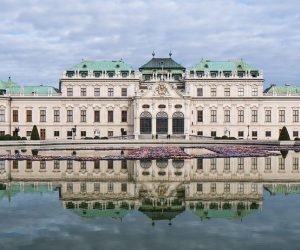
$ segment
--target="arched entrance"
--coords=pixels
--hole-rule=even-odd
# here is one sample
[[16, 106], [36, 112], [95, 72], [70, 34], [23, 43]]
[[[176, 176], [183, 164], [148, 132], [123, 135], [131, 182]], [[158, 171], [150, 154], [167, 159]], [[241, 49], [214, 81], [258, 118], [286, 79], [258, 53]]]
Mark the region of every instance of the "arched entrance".
[[160, 111], [162, 112], [158, 112], [156, 118], [156, 133], [159, 134], [167, 134], [168, 132], [168, 114], [166, 112]]
[[184, 114], [181, 112], [175, 112], [172, 117], [172, 130], [173, 134], [184, 134]]
[[152, 132], [152, 116], [149, 112], [145, 111], [141, 113], [140, 118], [140, 133], [143, 134], [151, 134]]

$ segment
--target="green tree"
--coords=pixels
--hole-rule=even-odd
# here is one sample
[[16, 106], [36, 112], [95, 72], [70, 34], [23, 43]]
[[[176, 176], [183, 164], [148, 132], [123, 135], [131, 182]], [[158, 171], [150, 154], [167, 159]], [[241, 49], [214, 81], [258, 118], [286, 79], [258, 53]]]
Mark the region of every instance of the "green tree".
[[38, 130], [36, 125], [34, 125], [32, 129], [31, 136], [31, 138], [29, 139], [34, 140], [40, 140], [40, 138]]
[[287, 128], [284, 126], [281, 130], [279, 137], [279, 141], [290, 141], [290, 138]]

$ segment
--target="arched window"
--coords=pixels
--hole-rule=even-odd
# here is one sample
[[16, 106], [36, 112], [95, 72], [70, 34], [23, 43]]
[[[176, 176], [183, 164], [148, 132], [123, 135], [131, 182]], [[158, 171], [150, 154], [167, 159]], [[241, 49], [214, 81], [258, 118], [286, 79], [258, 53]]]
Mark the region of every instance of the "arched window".
[[145, 169], [147, 169], [151, 167], [152, 163], [152, 161], [150, 160], [140, 160], [140, 166]]
[[163, 111], [159, 112], [158, 111], [156, 118], [156, 130], [157, 134], [167, 134], [168, 132], [168, 114], [165, 112], [161, 112]]
[[172, 124], [173, 122], [172, 126], [173, 134], [184, 134], [184, 114], [181, 112], [175, 112], [173, 115], [172, 120]]
[[163, 169], [161, 168], [166, 168], [168, 164], [168, 160], [158, 160], [157, 159], [156, 164], [157, 167]]
[[182, 168], [184, 165], [184, 160], [173, 160], [172, 163], [173, 167], [177, 169]]
[[140, 133], [143, 134], [151, 134], [152, 132], [152, 116], [149, 112], [145, 111], [141, 113], [140, 118]]

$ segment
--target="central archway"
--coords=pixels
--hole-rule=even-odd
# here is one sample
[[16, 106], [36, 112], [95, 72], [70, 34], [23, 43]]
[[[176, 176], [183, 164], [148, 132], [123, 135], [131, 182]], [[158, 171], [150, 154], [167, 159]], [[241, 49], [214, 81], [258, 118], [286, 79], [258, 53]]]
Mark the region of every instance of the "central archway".
[[159, 134], [167, 134], [168, 132], [168, 114], [166, 112], [160, 111], [162, 112], [158, 112], [156, 118], [156, 133]]
[[145, 111], [141, 113], [140, 118], [140, 133], [143, 134], [151, 134], [152, 132], [152, 117], [151, 113], [150, 113], [146, 111]]

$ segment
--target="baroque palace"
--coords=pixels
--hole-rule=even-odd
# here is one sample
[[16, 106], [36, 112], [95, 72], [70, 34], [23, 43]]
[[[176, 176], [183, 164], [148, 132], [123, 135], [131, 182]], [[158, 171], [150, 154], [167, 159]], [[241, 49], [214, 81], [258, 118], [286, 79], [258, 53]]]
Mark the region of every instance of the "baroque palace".
[[293, 139], [299, 136], [300, 88], [286, 85], [282, 86], [272, 85], [264, 91], [263, 86], [264, 79], [262, 71], [253, 67], [242, 60], [218, 61], [202, 60], [191, 68], [187, 69], [172, 59], [171, 55], [167, 58], [156, 58], [153, 52], [153, 58], [136, 71], [122, 60], [116, 61], [83, 61], [64, 72], [57, 88], [50, 86], [21, 86], [10, 80], [0, 82], [0, 135], [11, 134], [18, 132], [20, 136], [29, 138], [33, 125], [37, 125], [41, 139], [76, 139], [108, 137], [113, 138], [123, 135], [137, 139], [166, 138], [181, 138], [190, 139], [204, 137], [229, 136], [241, 139], [259, 139], [263, 140], [278, 139], [280, 129], [285, 125]]

